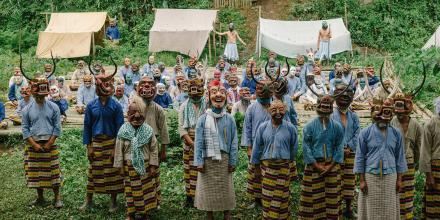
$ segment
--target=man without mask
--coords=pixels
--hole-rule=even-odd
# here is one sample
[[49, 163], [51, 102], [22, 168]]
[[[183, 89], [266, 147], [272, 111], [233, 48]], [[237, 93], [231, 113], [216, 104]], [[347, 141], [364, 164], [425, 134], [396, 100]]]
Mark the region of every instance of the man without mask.
[[124, 85], [118, 85], [116, 88], [114, 96], [113, 94], [113, 99], [118, 102], [121, 106], [123, 110], [124, 116], [125, 116], [128, 110], [129, 105], [129, 101], [127, 95], [126, 97], [125, 92]]
[[22, 124], [22, 115], [23, 111], [27, 105], [28, 105], [35, 100], [34, 99], [31, 95], [31, 91], [29, 86], [22, 86], [21, 89], [20, 93], [22, 97], [22, 99], [18, 101], [18, 105], [16, 110], [14, 114], [10, 118], [13, 123], [13, 125], [17, 126]]
[[81, 84], [78, 90], [77, 95], [77, 105], [74, 109], [80, 114], [84, 114], [86, 107], [89, 103], [97, 98], [96, 89], [94, 84], [93, 86], [93, 76], [89, 74], [87, 74], [83, 76], [83, 84]]
[[162, 83], [158, 83], [157, 86], [157, 94], [154, 99], [154, 103], [155, 102], [161, 106], [164, 109], [172, 108], [172, 106], [173, 102], [171, 97], [168, 92], [167, 93], [166, 86]]

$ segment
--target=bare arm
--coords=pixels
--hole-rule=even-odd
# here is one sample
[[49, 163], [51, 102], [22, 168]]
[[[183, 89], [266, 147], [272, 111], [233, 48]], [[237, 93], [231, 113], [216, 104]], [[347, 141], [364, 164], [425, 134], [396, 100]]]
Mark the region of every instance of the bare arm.
[[245, 46], [246, 46], [246, 44], [240, 37], [238, 33], [239, 32], [235, 32], [238, 40]]
[[222, 36], [227, 34], [227, 32], [220, 32], [214, 31], [216, 34]]

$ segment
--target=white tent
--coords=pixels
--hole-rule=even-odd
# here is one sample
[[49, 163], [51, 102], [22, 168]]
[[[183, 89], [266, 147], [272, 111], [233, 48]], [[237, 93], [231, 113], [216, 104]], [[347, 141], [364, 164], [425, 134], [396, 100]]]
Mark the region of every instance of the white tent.
[[[268, 49], [275, 52], [280, 55], [292, 58], [298, 55], [306, 55], [306, 49], [312, 48], [316, 51], [317, 47], [318, 33], [322, 25], [322, 20], [310, 21], [289, 21], [273, 20], [260, 18], [259, 25], [259, 30], [257, 34], [257, 45], [256, 50], [260, 55], [261, 47]], [[346, 51], [352, 51], [352, 46], [350, 32], [348, 31], [343, 22], [342, 18], [338, 18], [336, 19], [332, 19], [326, 20], [329, 25], [332, 35], [330, 42], [330, 53], [335, 54]]]
[[187, 55], [196, 56], [201, 54], [208, 40], [210, 32], [214, 30], [214, 25], [217, 15], [217, 10], [178, 9], [157, 9], [155, 15], [155, 20], [153, 26], [150, 31], [149, 40], [149, 52], [174, 51]]
[[36, 56], [40, 58], [49, 58], [52, 51], [54, 56], [64, 58], [88, 56], [90, 53], [93, 42], [94, 33], [99, 32], [103, 29], [107, 16], [107, 12], [85, 12], [81, 13], [52, 13], [49, 24], [44, 31], [39, 33], [38, 46], [37, 44]]
[[426, 43], [423, 47], [422, 49], [428, 49], [432, 47], [440, 47], [440, 25], [431, 37]]

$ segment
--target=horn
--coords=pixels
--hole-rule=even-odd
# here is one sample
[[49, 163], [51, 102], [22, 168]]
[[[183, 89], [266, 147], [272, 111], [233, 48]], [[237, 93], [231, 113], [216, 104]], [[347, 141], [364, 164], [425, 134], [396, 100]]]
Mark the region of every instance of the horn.
[[113, 74], [112, 74], [110, 78], [112, 78], [116, 75], [117, 71], [117, 65], [115, 61], [113, 59], [111, 55], [110, 58], [110, 59], [114, 65], [115, 69]]
[[27, 80], [32, 81], [32, 79], [26, 76], [26, 75], [22, 67], [22, 55], [20, 52], [20, 69], [21, 73]]
[[307, 75], [306, 77], [306, 82], [307, 86], [312, 93], [315, 94], [318, 98], [322, 96], [322, 95], [319, 94], [314, 91], [307, 82]]
[[282, 75], [284, 76], [283, 77], [287, 76], [290, 72], [290, 65], [289, 65], [287, 57], [286, 56], [285, 60], [287, 67], [287, 73]]
[[49, 53], [51, 53], [51, 57], [53, 65], [52, 72], [48, 75], [50, 76], [45, 77], [48, 79], [55, 73], [56, 67], [56, 63], [52, 53], [52, 51]]
[[250, 71], [252, 79], [258, 84], [263, 85], [264, 85], [264, 84], [258, 81], [254, 76], [253, 72], [253, 68], [254, 64], [251, 64]]
[[90, 55], [89, 58], [87, 62], [89, 71], [91, 72], [89, 73], [95, 76], [96, 73], [92, 70], [91, 65], [92, 61], [92, 57]]
[[423, 66], [423, 79], [420, 85], [420, 86], [417, 87], [417, 89], [415, 89], [415, 91], [411, 93], [411, 96], [414, 98], [421, 90], [425, 82], [426, 78], [426, 70], [425, 65], [423, 61], [421, 61]]
[[[346, 91], [350, 86], [352, 84], [353, 78], [353, 74], [351, 74], [351, 76], [350, 80], [348, 84], [344, 90], [337, 94], [332, 95], [333, 98], [336, 98], [346, 92]], [[368, 83], [368, 82], [369, 81], [365, 82]]]
[[383, 73], [382, 75], [383, 69], [383, 65], [384, 67], [385, 60], [384, 60], [381, 66], [380, 71], [380, 81], [382, 86], [385, 91], [389, 94], [392, 93], [386, 88], [385, 88], [383, 80], [383, 75], [382, 77]]

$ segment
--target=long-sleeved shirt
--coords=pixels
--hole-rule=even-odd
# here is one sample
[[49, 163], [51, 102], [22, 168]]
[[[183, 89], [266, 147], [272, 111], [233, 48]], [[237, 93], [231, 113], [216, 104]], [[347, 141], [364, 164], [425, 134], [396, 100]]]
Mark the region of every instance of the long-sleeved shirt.
[[440, 160], [440, 116], [436, 115], [424, 125], [422, 142], [421, 149], [419, 164], [419, 170], [422, 172], [431, 172], [431, 160]]
[[84, 75], [89, 74], [89, 73], [86, 68], [81, 68], [83, 69], [76, 69], [73, 73], [71, 79], [72, 82], [79, 84], [81, 84], [83, 79]]
[[15, 112], [15, 114], [21, 117], [22, 117], [22, 113], [25, 107], [30, 103], [34, 101], [34, 98], [32, 97], [30, 97], [28, 102], [27, 102], [23, 99], [19, 100], [18, 102], [18, 106]]
[[8, 96], [8, 100], [11, 101], [21, 100], [22, 99], [21, 92], [20, 94], [21, 87], [28, 85], [27, 83], [28, 82], [23, 80], [23, 82], [19, 85], [18, 85], [14, 83], [9, 87]]
[[391, 126], [387, 126], [385, 137], [379, 128], [375, 123], [361, 130], [359, 137], [359, 144], [356, 152], [354, 168], [355, 173], [387, 174], [407, 172], [407, 165], [404, 153], [404, 141], [403, 137], [397, 129]]
[[239, 112], [244, 115], [245, 114], [248, 107], [250, 106], [251, 102], [252, 101], [248, 101], [240, 100], [240, 101], [235, 103], [232, 108], [231, 113], [232, 117], [233, 116], [238, 112]]
[[301, 80], [300, 78], [295, 76], [296, 77], [291, 78], [289, 77], [287, 78], [288, 84], [288, 94], [291, 96], [298, 92], [301, 92], [302, 86]]
[[378, 76], [374, 76], [372, 77], [368, 76], [368, 80], [369, 86], [373, 88], [373, 89], [377, 87], [377, 86], [380, 81], [379, 77]]
[[146, 75], [150, 77], [153, 77], [153, 70], [159, 67], [158, 66], [156, 63], [151, 64], [147, 63], [144, 66], [143, 64], [142, 70], [142, 74], [143, 76]]
[[31, 137], [36, 141], [44, 140], [48, 140], [52, 136], [60, 137], [61, 133], [61, 128], [60, 113], [59, 109], [57, 105], [49, 101], [45, 100], [42, 105], [36, 103], [35, 101], [28, 104], [24, 109], [22, 113], [22, 127], [23, 139], [25, 140]]
[[[123, 167], [124, 161], [131, 161], [132, 155], [132, 146], [131, 141], [118, 138], [116, 139], [115, 148], [114, 163], [114, 167], [119, 168]], [[157, 141], [155, 136], [153, 134], [150, 141], [150, 142], [144, 145], [142, 149], [144, 157], [144, 161], [147, 161], [149, 165], [155, 166], [159, 166], [158, 151]], [[147, 163], [144, 165], [147, 166]]]
[[298, 137], [296, 128], [288, 121], [283, 120], [282, 124], [275, 129], [271, 121], [267, 121], [261, 124], [257, 131], [256, 138], [254, 141], [253, 145], [251, 161], [252, 164], [260, 164], [261, 159], [262, 160], [280, 159], [294, 161], [298, 147]]
[[169, 109], [167, 108], [172, 107], [173, 101], [171, 97], [168, 93], [169, 92], [165, 92], [163, 95], [159, 95], [159, 94], [155, 96], [154, 101], [155, 102], [159, 105], [164, 109]]
[[[243, 132], [241, 144], [243, 146], [252, 146], [253, 142], [256, 137], [256, 133], [258, 128], [262, 123], [266, 121], [271, 120], [271, 116], [269, 112], [258, 102], [254, 102], [256, 103], [251, 104], [246, 111], [244, 123], [243, 128]], [[284, 119], [289, 121], [290, 123], [290, 119], [287, 113], [284, 117]]]
[[89, 103], [97, 98], [95, 86], [93, 85], [88, 88], [83, 84], [81, 84], [77, 92], [77, 105], [80, 106], [87, 106], [88, 104]]
[[397, 117], [396, 115], [389, 124], [399, 130], [401, 134], [404, 138], [404, 151], [406, 158], [413, 158], [415, 163], [419, 162], [420, 150], [422, 142], [423, 130], [420, 124], [414, 118], [410, 118], [407, 131], [408, 132], [404, 133], [403, 128], [400, 123]]
[[136, 72], [132, 72], [132, 84], [136, 84], [134, 83], [139, 82], [142, 76], [142, 74], [138, 71]]
[[98, 97], [87, 105], [85, 114], [84, 123], [83, 140], [83, 144], [92, 144], [92, 139], [100, 135], [104, 135], [111, 138], [115, 138], [117, 135], [119, 129], [124, 122], [124, 118], [122, 108], [113, 98], [109, 98], [104, 106]]
[[119, 30], [117, 26], [111, 27], [113, 26], [109, 26], [108, 28], [107, 26], [106, 34], [107, 38], [111, 39], [112, 40], [116, 40], [120, 39], [120, 34]]
[[130, 96], [130, 95], [134, 90], [134, 84], [124, 84], [124, 95], [128, 97]]
[[242, 88], [245, 87], [249, 88], [251, 94], [254, 95], [256, 91], [256, 83], [252, 78], [250, 79], [246, 77], [244, 77], [242, 82], [241, 85]]
[[5, 119], [5, 108], [3, 102], [0, 101], [0, 122]]
[[[228, 114], [223, 115], [225, 116], [216, 119], [216, 121], [219, 143], [220, 150], [224, 152], [229, 154], [229, 165], [233, 166], [237, 166], [238, 156], [238, 142], [237, 131], [235, 121], [233, 117]], [[204, 133], [206, 118], [207, 114], [202, 114], [199, 118], [197, 122], [196, 129], [194, 147], [195, 147], [194, 166], [200, 166], [204, 164], [204, 156], [206, 156], [207, 147], [205, 145], [205, 137]]]
[[127, 74], [132, 74], [131, 66], [130, 64], [127, 68], [125, 65], [121, 67], [119, 67], [119, 77], [125, 80], [127, 78], [125, 78]]
[[[178, 129], [180, 136], [181, 137], [183, 137], [185, 135], [187, 135], [190, 129], [194, 129], [195, 131], [195, 126], [191, 128], [183, 128], [184, 122], [184, 110], [188, 104], [188, 103], [187, 99], [186, 101], [182, 103], [182, 104], [179, 108], [178, 117], [179, 121], [178, 122], [179, 124]], [[206, 109], [200, 109], [201, 107], [201, 105], [197, 108], [194, 107], [195, 105], [193, 104], [194, 113], [195, 113], [197, 119], [198, 118], [204, 113]]]
[[335, 108], [332, 115], [331, 116], [332, 119], [340, 123], [342, 126], [344, 134], [343, 138], [343, 145], [344, 147], [348, 147], [354, 152], [356, 151], [359, 141], [358, 143], [359, 134], [361, 129], [358, 115], [354, 112], [350, 110], [347, 111], [346, 116], [346, 125], [344, 126], [341, 119], [341, 115], [340, 111], [336, 108]]
[[125, 95], [124, 95], [120, 98], [115, 97], [117, 96], [112, 96], [113, 99], [121, 105], [123, 112], [124, 113], [126, 113], [128, 111], [129, 101], [127, 96]]
[[320, 118], [316, 117], [305, 125], [303, 129], [303, 145], [304, 164], [311, 164], [315, 163], [319, 159], [323, 159], [327, 160], [330, 158], [335, 162], [340, 164], [343, 163], [343, 138], [344, 134], [343, 129], [340, 123], [330, 118], [328, 122], [324, 128]]
[[66, 112], [68, 108], [68, 103], [66, 99], [62, 99], [55, 101], [57, 100], [50, 99], [50, 101], [54, 103], [59, 107], [60, 113], [62, 115], [67, 116], [66, 113]]
[[136, 94], [133, 98], [133, 101], [140, 104], [141, 106], [141, 112], [145, 118], [145, 123], [146, 123], [152, 127], [156, 136], [159, 135], [158, 139], [162, 145], [166, 145], [170, 143], [167, 124], [166, 119], [165, 112], [162, 107], [153, 101], [148, 102], [146, 101], [141, 97]]
[[297, 113], [295, 109], [293, 99], [292, 101], [291, 97], [287, 94], [283, 96], [283, 102], [287, 107], [286, 115], [289, 117], [289, 120], [296, 128], [297, 124]]

